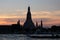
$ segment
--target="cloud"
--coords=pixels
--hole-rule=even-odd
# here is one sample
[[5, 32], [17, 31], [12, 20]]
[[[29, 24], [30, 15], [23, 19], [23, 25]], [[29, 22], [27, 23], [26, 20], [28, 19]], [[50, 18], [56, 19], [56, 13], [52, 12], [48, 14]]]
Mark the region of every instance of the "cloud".
[[[31, 12], [32, 16], [33, 22], [36, 23], [36, 20], [40, 25], [41, 18], [43, 21], [44, 25], [55, 25], [53, 24], [58, 25], [60, 24], [60, 17], [59, 19], [60, 15], [60, 10], [56, 10], [54, 11], [33, 11]], [[26, 16], [27, 12], [22, 10], [20, 13], [20, 10], [17, 10], [18, 14], [17, 12], [18, 15], [12, 15], [14, 14], [8, 15], [7, 14], [2, 16], [1, 14], [0, 16], [0, 20], [1, 18], [0, 23], [1, 24], [6, 24], [9, 23], [7, 24], [17, 23], [17, 20], [20, 19], [21, 23], [21, 24], [25, 24], [24, 23], [26, 19]], [[9, 14], [10, 14], [10, 13], [9, 12]]]
[[[60, 10], [56, 10], [54, 11], [31, 11], [32, 17], [35, 18], [56, 18], [60, 17]], [[26, 18], [27, 11], [23, 10], [20, 10], [19, 9], [15, 10], [5, 11], [6, 12], [2, 11], [2, 13], [0, 10], [0, 18], [5, 17], [10, 17], [8, 18], [13, 17], [19, 17]]]
[[53, 14], [51, 15], [58, 17], [60, 16], [60, 10], [57, 10], [52, 12]]
[[23, 25], [25, 20], [26, 19], [21, 18], [23, 19], [17, 18], [0, 18], [1, 20], [0, 21], [0, 25], [5, 25], [16, 24], [18, 20], [20, 20], [20, 24]]

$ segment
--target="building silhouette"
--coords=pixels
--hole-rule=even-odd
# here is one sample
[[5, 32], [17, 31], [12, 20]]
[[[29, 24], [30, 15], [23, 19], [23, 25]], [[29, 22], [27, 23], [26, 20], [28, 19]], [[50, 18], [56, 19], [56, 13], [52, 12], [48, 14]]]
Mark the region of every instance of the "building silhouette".
[[41, 28], [43, 28], [43, 23], [41, 19]]
[[18, 19], [17, 24], [12, 24], [12, 29], [13, 33], [20, 33], [21, 27], [22, 29], [22, 25], [20, 23], [20, 19], [19, 21]]
[[36, 27], [38, 27], [38, 22], [36, 22]]
[[26, 20], [24, 24], [24, 29], [27, 29], [32, 30], [35, 26], [33, 22], [31, 16], [30, 7], [29, 5], [28, 10]]

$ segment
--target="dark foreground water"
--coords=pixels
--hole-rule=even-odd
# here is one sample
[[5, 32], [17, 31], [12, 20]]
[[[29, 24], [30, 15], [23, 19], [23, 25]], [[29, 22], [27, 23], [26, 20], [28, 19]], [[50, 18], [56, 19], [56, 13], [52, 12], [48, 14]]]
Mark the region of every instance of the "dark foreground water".
[[28, 35], [19, 34], [21, 35], [17, 34], [0, 34], [0, 40], [60, 40], [60, 38], [58, 39], [54, 39], [44, 38], [46, 39], [42, 38], [44, 39], [40, 38], [31, 38], [26, 36]]

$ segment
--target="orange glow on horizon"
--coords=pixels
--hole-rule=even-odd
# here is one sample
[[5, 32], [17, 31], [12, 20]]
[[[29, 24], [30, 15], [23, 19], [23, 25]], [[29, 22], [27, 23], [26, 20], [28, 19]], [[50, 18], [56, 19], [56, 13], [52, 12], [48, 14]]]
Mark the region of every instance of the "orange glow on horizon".
[[[31, 12], [33, 21], [34, 21], [35, 24], [36, 22], [37, 21], [39, 24], [41, 23], [39, 22], [40, 20], [41, 19], [46, 19], [50, 21], [47, 21], [43, 20], [44, 25], [51, 25], [56, 24], [60, 24], [60, 18], [59, 20], [60, 15], [59, 17], [60, 10], [56, 10], [58, 11], [50, 11], [52, 12], [48, 11], [34, 11], [36, 12], [33, 11]], [[24, 14], [17, 16], [19, 15], [5, 15], [1, 16], [0, 14], [0, 25], [3, 24], [1, 25], [5, 24], [4, 25], [8, 24], [9, 25], [10, 24], [14, 24], [18, 22], [16, 21], [20, 19], [22, 21], [20, 23], [23, 25], [25, 21], [26, 17], [26, 13], [27, 14], [25, 10], [23, 13]], [[35, 19], [37, 20], [35, 22], [34, 18]], [[39, 20], [38, 22], [37, 19], [38, 20]], [[57, 14], [57, 15], [56, 16], [56, 14]], [[45, 21], [45, 22], [44, 23], [44, 21]]]

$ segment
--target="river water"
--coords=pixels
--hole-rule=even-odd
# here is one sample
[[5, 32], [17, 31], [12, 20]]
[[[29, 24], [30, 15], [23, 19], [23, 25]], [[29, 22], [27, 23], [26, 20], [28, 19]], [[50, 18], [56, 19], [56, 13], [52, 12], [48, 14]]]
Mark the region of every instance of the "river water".
[[26, 36], [28, 35], [18, 34], [0, 34], [0, 40], [60, 40], [60, 38], [58, 39], [54, 39], [44, 38], [46, 39], [42, 38], [44, 39], [40, 38], [31, 38]]

